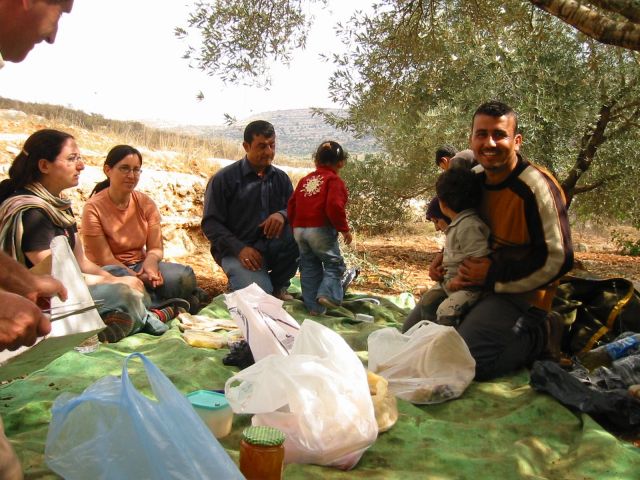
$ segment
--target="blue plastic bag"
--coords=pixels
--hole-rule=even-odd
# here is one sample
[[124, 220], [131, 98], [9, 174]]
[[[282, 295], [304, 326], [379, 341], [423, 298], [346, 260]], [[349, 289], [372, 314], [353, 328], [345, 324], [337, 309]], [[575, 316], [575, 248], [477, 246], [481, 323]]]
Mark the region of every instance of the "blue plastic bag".
[[[125, 359], [121, 378], [110, 376], [102, 378], [79, 395], [61, 394], [52, 406], [52, 417], [45, 448], [45, 461], [52, 470], [68, 480], [81, 479], [203, 479], [207, 478], [244, 479], [235, 464], [195, 411], [188, 400], [156, 366], [141, 353], [133, 353]], [[151, 399], [137, 391], [129, 378], [128, 363], [134, 357], [139, 357], [142, 361], [156, 401]]]

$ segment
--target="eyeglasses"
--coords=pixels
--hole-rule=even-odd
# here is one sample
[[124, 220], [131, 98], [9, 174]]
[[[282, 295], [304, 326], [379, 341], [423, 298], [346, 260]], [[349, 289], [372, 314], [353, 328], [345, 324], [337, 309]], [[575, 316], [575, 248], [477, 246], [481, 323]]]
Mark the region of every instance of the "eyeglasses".
[[69, 156], [68, 156], [66, 160], [68, 164], [77, 164], [78, 162], [82, 162], [85, 160], [84, 159], [81, 155], [77, 154], [73, 154]]
[[142, 169], [140, 168], [132, 168], [128, 166], [120, 166], [116, 168], [124, 175], [127, 175], [133, 173], [134, 176], [138, 176], [142, 173]]

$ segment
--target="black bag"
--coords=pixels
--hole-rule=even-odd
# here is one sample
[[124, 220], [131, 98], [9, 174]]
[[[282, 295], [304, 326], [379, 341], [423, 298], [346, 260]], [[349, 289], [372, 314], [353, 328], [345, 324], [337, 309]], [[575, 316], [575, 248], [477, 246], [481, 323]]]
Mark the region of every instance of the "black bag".
[[565, 328], [562, 340], [562, 351], [568, 354], [573, 355], [579, 352], [585, 352], [602, 344], [609, 343], [622, 333], [627, 331], [640, 332], [640, 295], [631, 281], [621, 278], [595, 279], [566, 276], [561, 281], [555, 296], [552, 308], [563, 317]]

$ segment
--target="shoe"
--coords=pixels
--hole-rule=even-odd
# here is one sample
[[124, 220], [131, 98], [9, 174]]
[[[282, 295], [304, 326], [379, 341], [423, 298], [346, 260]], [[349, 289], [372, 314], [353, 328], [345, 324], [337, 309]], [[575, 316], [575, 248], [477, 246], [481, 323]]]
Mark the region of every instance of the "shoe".
[[244, 339], [238, 342], [230, 344], [229, 347], [230, 353], [223, 357], [222, 363], [227, 366], [236, 366], [240, 368], [240, 370], [247, 368], [255, 363], [253, 356], [248, 343]]
[[317, 298], [317, 302], [322, 305], [328, 308], [338, 308], [339, 306], [328, 298], [323, 296], [321, 296]]
[[294, 299], [294, 297], [290, 294], [289, 294], [287, 290], [283, 288], [273, 293], [273, 296], [283, 301], [290, 301]]
[[121, 340], [130, 334], [133, 329], [134, 323], [131, 317], [127, 314], [123, 312], [114, 311], [106, 314], [102, 319], [106, 326], [105, 329], [98, 333], [98, 338], [101, 343], [115, 343]]
[[163, 301], [158, 304], [151, 307], [151, 309], [155, 310], [159, 310], [168, 307], [173, 307], [177, 311], [180, 307], [186, 311], [190, 311], [191, 307], [190, 303], [186, 300], [181, 298], [171, 298]]
[[[201, 303], [196, 295], [192, 295], [189, 299], [190, 308], [188, 312], [193, 315], [197, 315], [201, 309], [202, 307]], [[182, 309], [181, 306], [180, 309]]]
[[343, 292], [345, 292], [352, 282], [359, 276], [360, 270], [357, 268], [350, 268], [345, 271], [341, 280], [341, 285], [343, 289]]

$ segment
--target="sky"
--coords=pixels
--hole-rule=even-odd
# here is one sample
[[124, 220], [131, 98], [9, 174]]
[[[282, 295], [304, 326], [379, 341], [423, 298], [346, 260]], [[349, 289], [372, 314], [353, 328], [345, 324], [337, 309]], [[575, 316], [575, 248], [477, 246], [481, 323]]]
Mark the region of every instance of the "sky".
[[[119, 120], [153, 120], [171, 124], [222, 125], [226, 112], [239, 120], [264, 111], [313, 107], [338, 108], [329, 99], [327, 88], [333, 65], [324, 63], [317, 57], [320, 52], [336, 53], [344, 48], [336, 37], [332, 27], [337, 19], [347, 19], [354, 9], [369, 7], [371, 0], [329, 0], [329, 11], [317, 11], [306, 49], [296, 53], [290, 66], [276, 65], [272, 68], [272, 85], [270, 90], [226, 85], [216, 78], [188, 66], [188, 62], [182, 58], [187, 43], [176, 38], [173, 33], [175, 26], [186, 26], [191, 0], [76, 0], [72, 12], [62, 16], [55, 44], [39, 43], [22, 64], [7, 63], [0, 75], [0, 96], [24, 101], [57, 104]], [[199, 102], [195, 96], [202, 90], [205, 99]]]

